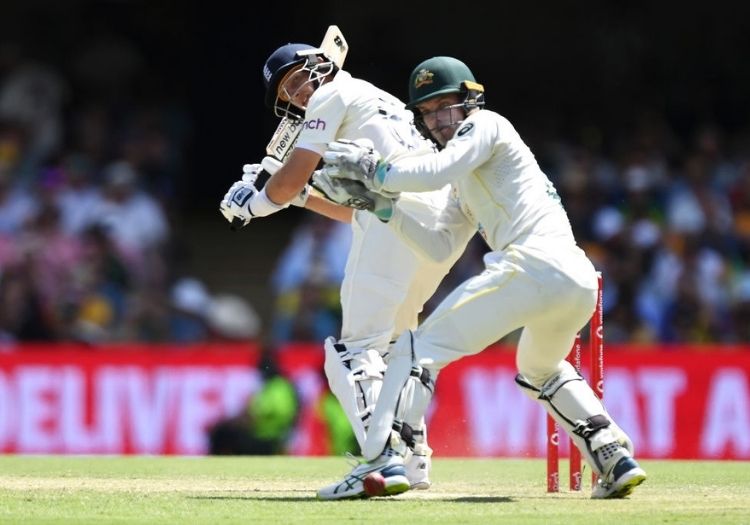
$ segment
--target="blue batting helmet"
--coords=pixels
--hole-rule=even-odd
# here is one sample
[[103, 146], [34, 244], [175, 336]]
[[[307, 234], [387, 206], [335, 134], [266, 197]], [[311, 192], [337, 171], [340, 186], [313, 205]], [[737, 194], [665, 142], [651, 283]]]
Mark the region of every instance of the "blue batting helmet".
[[306, 56], [300, 56], [298, 52], [316, 50], [317, 48], [306, 44], [296, 43], [290, 43], [276, 49], [269, 57], [266, 61], [263, 67], [263, 77], [266, 90], [265, 102], [268, 107], [273, 108], [276, 100], [279, 84], [281, 80], [293, 67], [303, 64], [306, 60]]

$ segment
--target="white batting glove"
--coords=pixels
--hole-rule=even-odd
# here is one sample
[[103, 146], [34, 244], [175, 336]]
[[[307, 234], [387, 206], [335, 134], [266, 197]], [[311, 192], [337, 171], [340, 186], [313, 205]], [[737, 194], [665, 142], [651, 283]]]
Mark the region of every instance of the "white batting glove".
[[241, 180], [242, 181], [255, 186], [257, 179], [263, 168], [261, 164], [245, 164], [242, 169], [243, 173]]
[[289, 206], [289, 204], [279, 205], [270, 200], [266, 193], [265, 188], [259, 191], [251, 184], [243, 181], [237, 181], [231, 187], [220, 204], [220, 211], [224, 216], [235, 228], [246, 226], [252, 218], [264, 217], [277, 212]]
[[[283, 166], [282, 162], [271, 156], [265, 156], [260, 164], [247, 164], [243, 166], [243, 175], [242, 180], [255, 185], [260, 172], [263, 171], [273, 176]], [[305, 185], [301, 191], [289, 204], [300, 207], [305, 207], [307, 201], [309, 197], [310, 189], [310, 185]]]
[[286, 208], [290, 204], [279, 205], [271, 201], [265, 192], [265, 188], [260, 191], [254, 186], [261, 171], [276, 172], [282, 165], [278, 160], [266, 156], [260, 164], [244, 164], [242, 179], [231, 186], [220, 203], [220, 211], [235, 229], [246, 226], [252, 218], [266, 216]]
[[220, 204], [220, 210], [223, 216], [231, 223], [233, 227], [244, 227], [249, 223], [253, 216], [249, 209], [248, 204], [252, 197], [258, 193], [255, 187], [252, 183], [242, 180], [234, 183], [225, 195]]
[[243, 165], [243, 170], [242, 181], [249, 183], [255, 186], [258, 177], [263, 170], [270, 175], [274, 175], [284, 164], [280, 161], [267, 155], [259, 164], [247, 164]]
[[353, 141], [339, 139], [328, 144], [328, 149], [324, 152], [323, 159], [328, 166], [334, 166], [339, 169], [337, 174], [330, 173], [332, 177], [350, 179], [362, 181], [368, 188], [378, 190], [382, 185], [387, 167], [385, 163], [381, 161], [380, 154], [374, 150], [373, 143], [368, 139], [360, 139]]

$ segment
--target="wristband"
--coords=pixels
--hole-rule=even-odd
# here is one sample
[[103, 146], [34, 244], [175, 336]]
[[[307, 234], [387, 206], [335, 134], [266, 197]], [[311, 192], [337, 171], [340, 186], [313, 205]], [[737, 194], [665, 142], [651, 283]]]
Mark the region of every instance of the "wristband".
[[248, 204], [248, 210], [253, 217], [263, 217], [277, 212], [289, 206], [289, 204], [281, 205], [272, 202], [266, 193], [266, 188], [264, 187], [261, 191], [255, 194], [250, 200]]

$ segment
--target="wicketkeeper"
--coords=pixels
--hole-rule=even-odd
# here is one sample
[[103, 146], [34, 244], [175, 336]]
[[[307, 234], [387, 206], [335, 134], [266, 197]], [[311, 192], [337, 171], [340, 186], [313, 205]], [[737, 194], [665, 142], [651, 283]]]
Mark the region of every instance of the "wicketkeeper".
[[[462, 357], [479, 352], [517, 328], [523, 328], [516, 355], [518, 386], [545, 409], [567, 431], [600, 479], [591, 498], [623, 498], [647, 477], [633, 457], [631, 440], [618, 428], [588, 384], [565, 359], [579, 330], [587, 323], [595, 307], [598, 286], [595, 268], [576, 243], [568, 219], [556, 191], [510, 122], [495, 112], [484, 110], [484, 90], [464, 63], [451, 57], [434, 57], [418, 65], [409, 79], [409, 108], [413, 109], [419, 130], [441, 148], [439, 152], [396, 159], [381, 159], [376, 147], [341, 141], [330, 144], [324, 156], [328, 166], [316, 178], [320, 186], [335, 185], [339, 179], [351, 179], [394, 200], [390, 216], [379, 215], [398, 236], [436, 262], [455, 259], [475, 233], [482, 235], [492, 251], [485, 256], [485, 270], [457, 287], [416, 331], [407, 331], [391, 346], [387, 372], [362, 452], [369, 463], [357, 466], [341, 483], [352, 482], [366, 472], [389, 467], [393, 457], [405, 453], [410, 437], [408, 429], [423, 416], [432, 397], [439, 370]], [[450, 183], [453, 195], [436, 222], [424, 222], [402, 211], [398, 193], [431, 191]]]

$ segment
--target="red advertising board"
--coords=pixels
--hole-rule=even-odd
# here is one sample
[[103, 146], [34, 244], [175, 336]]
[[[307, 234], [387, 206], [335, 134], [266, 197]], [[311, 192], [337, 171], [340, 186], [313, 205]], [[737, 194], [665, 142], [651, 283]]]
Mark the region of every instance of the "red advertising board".
[[[649, 349], [630, 347], [617, 347], [606, 351], [604, 375], [604, 400], [609, 413], [633, 439], [638, 456], [644, 458], [661, 458], [750, 459], [750, 349], [699, 348], [687, 349]], [[429, 430], [431, 445], [439, 455], [517, 456], [543, 456], [545, 452], [545, 417], [537, 405], [523, 394], [514, 384], [515, 369], [513, 352], [486, 352], [455, 363], [441, 372]], [[588, 370], [584, 361], [584, 376]]]
[[254, 367], [256, 354], [244, 347], [199, 347], [185, 348], [132, 346], [90, 350], [81, 347], [25, 348], [19, 351], [0, 353], [0, 451], [16, 453], [137, 454], [203, 454], [207, 445], [205, 429], [223, 414], [237, 413], [260, 384], [260, 377]]
[[[239, 412], [261, 383], [255, 348], [244, 345], [217, 345], [181, 348], [145, 346], [112, 347], [94, 350], [71, 346], [21, 349], [0, 354], [0, 451], [8, 453], [167, 454], [204, 454], [207, 446], [206, 428], [219, 418]], [[750, 348], [664, 348], [608, 347], [605, 362], [605, 402], [610, 413], [633, 438], [639, 458], [662, 458], [750, 459]], [[430, 412], [430, 443], [438, 456], [477, 456], [542, 457], [545, 451], [545, 417], [539, 406], [524, 395], [514, 384], [514, 354], [506, 349], [492, 349], [453, 364], [441, 372]], [[290, 347], [279, 352], [281, 368], [295, 381], [304, 407], [289, 452], [296, 454], [326, 454], [324, 429], [315, 406], [326, 385], [322, 370], [322, 351], [315, 345]]]

